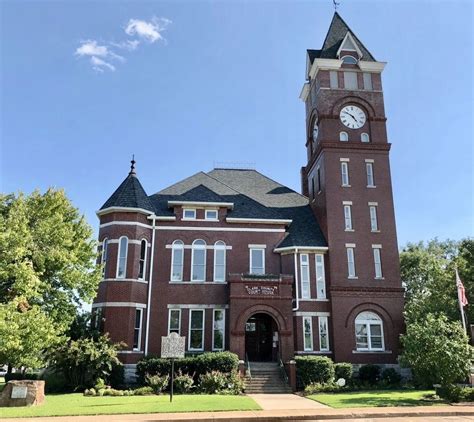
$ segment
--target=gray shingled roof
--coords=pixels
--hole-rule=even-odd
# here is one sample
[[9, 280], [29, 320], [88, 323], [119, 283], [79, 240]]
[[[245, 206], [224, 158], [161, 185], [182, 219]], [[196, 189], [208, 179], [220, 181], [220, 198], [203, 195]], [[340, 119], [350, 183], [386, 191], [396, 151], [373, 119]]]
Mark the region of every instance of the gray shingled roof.
[[364, 61], [376, 61], [372, 55], [337, 12], [335, 12], [321, 50], [307, 50], [311, 65], [315, 58], [328, 58], [333, 59], [337, 58], [336, 54], [343, 40], [348, 32], [350, 32], [362, 53]]

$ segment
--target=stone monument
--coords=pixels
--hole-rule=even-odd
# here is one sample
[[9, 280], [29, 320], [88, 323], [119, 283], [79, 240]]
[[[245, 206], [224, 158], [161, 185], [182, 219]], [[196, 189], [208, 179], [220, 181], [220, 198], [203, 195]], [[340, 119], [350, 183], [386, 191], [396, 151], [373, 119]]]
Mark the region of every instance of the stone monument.
[[11, 407], [32, 406], [41, 405], [44, 401], [44, 391], [45, 381], [23, 380], [16, 381], [9, 381], [4, 388], [0, 396], [0, 407]]

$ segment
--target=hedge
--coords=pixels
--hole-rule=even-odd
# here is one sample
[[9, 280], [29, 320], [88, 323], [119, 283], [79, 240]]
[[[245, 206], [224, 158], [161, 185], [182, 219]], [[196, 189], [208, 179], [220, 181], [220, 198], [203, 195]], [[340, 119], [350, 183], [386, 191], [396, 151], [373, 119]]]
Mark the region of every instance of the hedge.
[[[238, 370], [239, 359], [236, 354], [229, 352], [207, 352], [193, 357], [187, 357], [175, 360], [175, 369], [176, 373], [180, 372], [192, 376], [197, 381], [200, 375], [213, 371], [218, 371], [224, 373], [229, 373]], [[137, 364], [137, 381], [141, 384], [145, 384], [145, 374], [156, 375], [161, 375], [169, 374], [171, 369], [171, 360], [162, 358], [149, 356], [140, 360]]]
[[347, 383], [352, 377], [353, 372], [353, 368], [351, 363], [341, 362], [342, 363], [337, 363], [334, 365], [335, 371], [335, 379], [337, 380], [341, 378], [345, 379]]
[[327, 383], [334, 380], [335, 374], [334, 363], [330, 358], [321, 356], [302, 356], [295, 358], [296, 364], [297, 375], [304, 387], [312, 383]]

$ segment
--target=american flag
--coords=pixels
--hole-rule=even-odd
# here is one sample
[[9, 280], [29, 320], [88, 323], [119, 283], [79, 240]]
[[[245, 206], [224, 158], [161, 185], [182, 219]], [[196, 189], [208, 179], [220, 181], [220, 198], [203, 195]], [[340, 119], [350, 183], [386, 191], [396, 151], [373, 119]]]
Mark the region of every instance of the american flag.
[[458, 298], [459, 302], [462, 307], [466, 306], [468, 303], [468, 301], [466, 297], [465, 290], [464, 286], [459, 276], [458, 271], [456, 268], [456, 282], [458, 294]]

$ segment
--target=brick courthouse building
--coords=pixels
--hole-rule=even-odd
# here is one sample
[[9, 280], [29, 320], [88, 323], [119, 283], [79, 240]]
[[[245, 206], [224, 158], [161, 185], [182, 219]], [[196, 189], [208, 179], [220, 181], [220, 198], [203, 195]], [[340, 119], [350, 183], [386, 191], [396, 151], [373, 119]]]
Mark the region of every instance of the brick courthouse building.
[[102, 327], [116, 341], [124, 341], [129, 346], [120, 353], [122, 361], [131, 368], [145, 354], [160, 354], [161, 337], [175, 331], [185, 337], [187, 352], [229, 350], [250, 361], [282, 361], [288, 365], [295, 355], [326, 355], [338, 362], [396, 364], [399, 351], [399, 335], [403, 328], [403, 290], [401, 285], [389, 160], [390, 144], [387, 139], [381, 76], [385, 63], [377, 61], [336, 12], [321, 50], [307, 50], [306, 80], [300, 95], [306, 106], [307, 164], [301, 169], [302, 195], [253, 170], [219, 169], [198, 173], [152, 195], [147, 194], [137, 178], [133, 161], [131, 172], [97, 213], [100, 219], [99, 237], [105, 273], [93, 306], [94, 313], [101, 315]]

